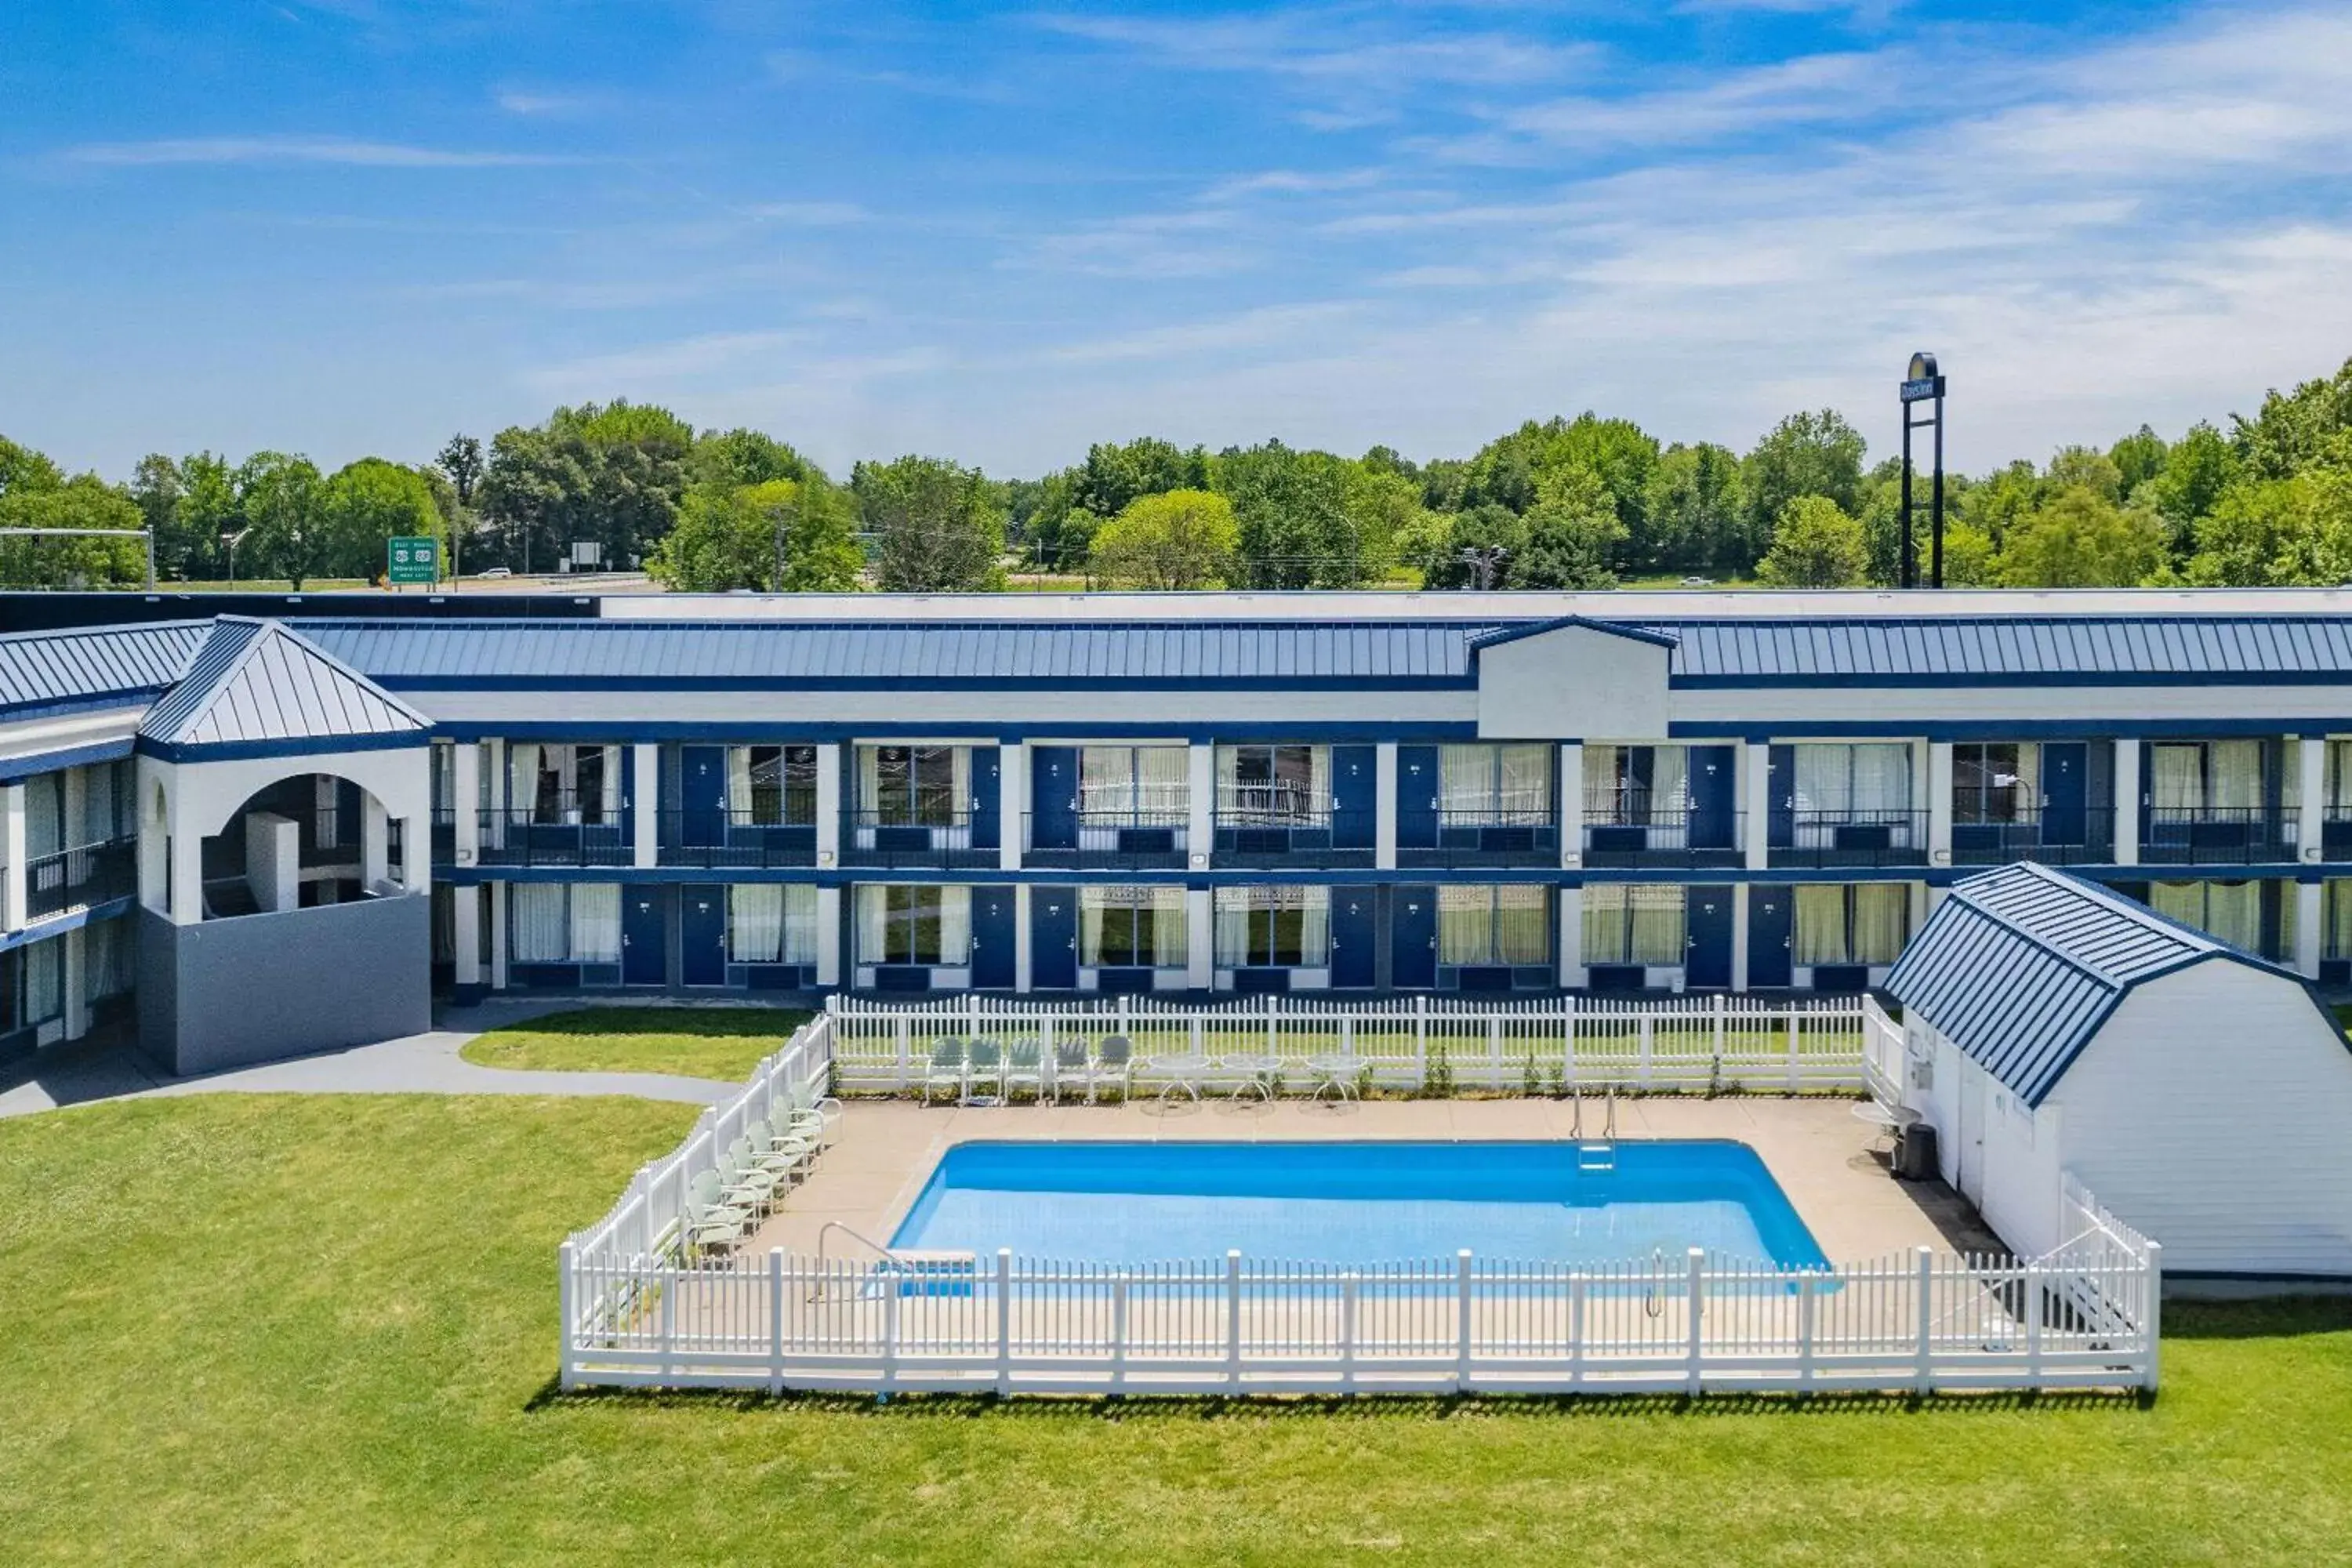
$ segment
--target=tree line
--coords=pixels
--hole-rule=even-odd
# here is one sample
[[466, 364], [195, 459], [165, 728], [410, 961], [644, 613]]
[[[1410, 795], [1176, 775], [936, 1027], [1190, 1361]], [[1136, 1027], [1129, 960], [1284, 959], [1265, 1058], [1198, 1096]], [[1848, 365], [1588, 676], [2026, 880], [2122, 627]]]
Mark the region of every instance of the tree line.
[[[42, 455], [0, 437], [0, 526], [152, 530], [161, 575], [178, 580], [381, 578], [387, 538], [435, 536], [467, 571], [551, 572], [563, 563], [645, 571], [676, 589], [992, 591], [1024, 572], [1127, 589], [1347, 588], [1402, 582], [1438, 589], [1607, 588], [1629, 579], [1705, 577], [1810, 588], [1895, 584], [1901, 572], [1899, 461], [1869, 462], [1864, 437], [1834, 409], [1790, 414], [1741, 453], [1714, 443], [1666, 443], [1628, 420], [1588, 414], [1526, 423], [1465, 458], [1414, 461], [1384, 446], [1353, 458], [1269, 441], [1213, 452], [1153, 437], [1094, 444], [1081, 462], [1036, 479], [998, 479], [936, 456], [856, 462], [845, 483], [761, 431], [697, 429], [667, 408], [619, 401], [557, 408], [542, 424], [451, 440], [429, 463], [364, 458], [328, 475], [299, 454], [148, 456], [124, 484], [64, 471]], [[2281, 585], [2352, 582], [2352, 360], [2332, 375], [2268, 395], [2257, 411], [2165, 439], [2145, 426], [2105, 447], [2075, 446], [1976, 476], [1948, 475], [1945, 579], [1952, 586]], [[136, 582], [144, 558], [131, 542], [0, 540], [0, 586]], [[1916, 548], [1927, 556], [1923, 478]]]

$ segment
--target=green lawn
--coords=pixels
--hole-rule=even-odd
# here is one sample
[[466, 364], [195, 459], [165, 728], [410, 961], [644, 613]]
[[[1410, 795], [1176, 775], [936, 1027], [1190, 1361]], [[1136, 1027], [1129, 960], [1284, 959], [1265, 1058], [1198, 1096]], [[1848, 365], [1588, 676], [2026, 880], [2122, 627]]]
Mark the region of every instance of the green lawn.
[[2352, 1305], [2172, 1312], [2163, 1396], [2147, 1409], [2128, 1400], [1764, 1402], [1055, 1405], [553, 1395], [553, 1247], [691, 1122], [693, 1108], [624, 1100], [222, 1095], [101, 1106], [0, 1122], [0, 1267], [9, 1320], [0, 1342], [0, 1533], [7, 1561], [436, 1563], [457, 1561], [1136, 1563], [1402, 1562], [2116, 1563], [2341, 1561], [2352, 1521], [2344, 1457], [2352, 1418]]
[[663, 1072], [730, 1081], [745, 1079], [762, 1058], [775, 1051], [812, 1014], [805, 1010], [746, 1007], [678, 1008], [612, 1006], [582, 1008], [537, 1017], [512, 1027], [487, 1031], [464, 1046], [463, 1058], [485, 1066], [511, 1068]]

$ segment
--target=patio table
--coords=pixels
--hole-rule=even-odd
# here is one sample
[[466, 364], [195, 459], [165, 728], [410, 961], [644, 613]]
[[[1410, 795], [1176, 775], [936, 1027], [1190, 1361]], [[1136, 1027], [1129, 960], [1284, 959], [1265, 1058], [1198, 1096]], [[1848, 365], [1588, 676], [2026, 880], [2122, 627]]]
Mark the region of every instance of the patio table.
[[1307, 1058], [1306, 1065], [1314, 1085], [1309, 1100], [1321, 1101], [1328, 1091], [1336, 1104], [1359, 1099], [1357, 1081], [1368, 1064], [1362, 1058], [1342, 1054], [1323, 1054]]
[[1212, 1059], [1204, 1055], [1188, 1052], [1146, 1057], [1143, 1062], [1144, 1077], [1166, 1079], [1157, 1098], [1164, 1104], [1181, 1090], [1197, 1104], [1201, 1099], [1201, 1083], [1213, 1068]]
[[1219, 1059], [1220, 1074], [1234, 1079], [1229, 1097], [1237, 1102], [1247, 1093], [1255, 1092], [1262, 1102], [1270, 1102], [1275, 1098], [1272, 1080], [1283, 1064], [1279, 1056], [1265, 1053], [1248, 1052], [1225, 1055]]

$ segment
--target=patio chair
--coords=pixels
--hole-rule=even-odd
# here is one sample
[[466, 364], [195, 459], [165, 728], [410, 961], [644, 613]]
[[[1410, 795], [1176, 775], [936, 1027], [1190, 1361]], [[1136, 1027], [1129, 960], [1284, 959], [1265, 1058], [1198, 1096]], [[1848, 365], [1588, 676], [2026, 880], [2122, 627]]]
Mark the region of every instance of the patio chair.
[[1045, 1079], [1040, 1046], [1034, 1040], [1023, 1040], [1011, 1046], [1002, 1080], [1003, 1092], [1008, 1100], [1016, 1089], [1028, 1089], [1041, 1103], [1045, 1097]]
[[816, 1152], [815, 1144], [805, 1137], [791, 1133], [778, 1134], [767, 1120], [755, 1120], [747, 1126], [745, 1135], [751, 1145], [754, 1159], [761, 1167], [776, 1173], [781, 1184], [787, 1183], [796, 1174], [804, 1175]]
[[935, 1090], [946, 1090], [960, 1099], [964, 1095], [966, 1085], [966, 1046], [962, 1037], [952, 1037], [940, 1040], [932, 1051], [923, 1087], [923, 1102], [929, 1104]]
[[1088, 1078], [1088, 1103], [1095, 1103], [1097, 1085], [1113, 1081], [1118, 1085], [1123, 1100], [1130, 1094], [1133, 1068], [1133, 1047], [1131, 1040], [1126, 1035], [1115, 1034], [1102, 1038], [1096, 1054], [1096, 1066]]
[[714, 1169], [698, 1173], [689, 1184], [679, 1230], [689, 1256], [695, 1256], [709, 1248], [730, 1248], [740, 1237], [751, 1217], [749, 1209], [722, 1201], [720, 1174]]
[[806, 1138], [820, 1149], [835, 1141], [837, 1126], [844, 1113], [843, 1102], [836, 1097], [817, 1095], [804, 1083], [792, 1089], [787, 1098], [787, 1110], [783, 1120], [789, 1131]]
[[720, 1200], [725, 1203], [749, 1209], [753, 1215], [762, 1216], [772, 1210], [776, 1189], [782, 1177], [761, 1165], [748, 1137], [740, 1136], [726, 1148], [719, 1163]]
[[[969, 1101], [987, 1098], [1002, 1098], [1005, 1088], [1003, 1066], [1004, 1055], [1003, 1046], [993, 1038], [974, 1039], [970, 1046], [964, 1099]], [[984, 1096], [982, 1090], [993, 1085], [992, 1096]]]
[[1090, 1099], [1092, 1088], [1088, 1052], [1084, 1041], [1064, 1041], [1056, 1044], [1055, 1051], [1053, 1089], [1057, 1103], [1066, 1089], [1074, 1090], [1082, 1085], [1087, 1088]]

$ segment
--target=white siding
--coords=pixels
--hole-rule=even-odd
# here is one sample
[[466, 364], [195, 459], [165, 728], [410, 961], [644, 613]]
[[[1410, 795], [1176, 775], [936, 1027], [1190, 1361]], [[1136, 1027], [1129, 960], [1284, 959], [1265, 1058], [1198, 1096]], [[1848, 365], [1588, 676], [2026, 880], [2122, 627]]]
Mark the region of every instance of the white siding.
[[2121, 1217], [2164, 1244], [2168, 1271], [2352, 1275], [2352, 1052], [2296, 984], [2229, 961], [2208, 961], [2148, 984], [2131, 994], [2044, 1103], [2061, 1108], [2065, 1164]]

